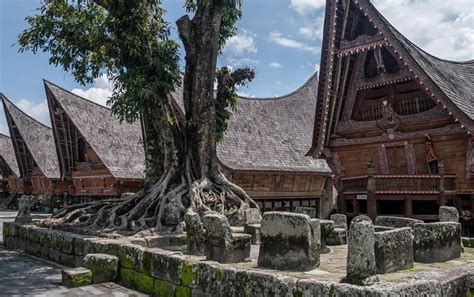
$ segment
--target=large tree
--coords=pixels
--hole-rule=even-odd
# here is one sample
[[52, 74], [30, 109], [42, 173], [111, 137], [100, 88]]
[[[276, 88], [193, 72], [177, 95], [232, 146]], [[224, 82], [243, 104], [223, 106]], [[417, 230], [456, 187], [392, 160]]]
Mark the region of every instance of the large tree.
[[[216, 154], [216, 142], [223, 137], [228, 120], [237, 103], [236, 87], [253, 79], [253, 70], [246, 68], [233, 71], [226, 67], [217, 70], [217, 58], [228, 38], [235, 34], [235, 23], [241, 16], [241, 0], [186, 0], [184, 6], [188, 13], [176, 22], [185, 53], [185, 70], [183, 75], [179, 68], [179, 44], [170, 39], [170, 27], [163, 17], [165, 12], [159, 0], [45, 0], [39, 10], [39, 14], [27, 18], [30, 27], [19, 35], [20, 51], [30, 50], [34, 52], [41, 50], [50, 53], [50, 63], [60, 66], [66, 71], [70, 71], [79, 83], [90, 83], [105, 70], [114, 83], [114, 92], [109, 102], [114, 113], [124, 121], [132, 122], [141, 119], [146, 132], [144, 139], [147, 163], [145, 188], [136, 195], [122, 201], [108, 201], [72, 206], [55, 215], [47, 224], [55, 227], [93, 231], [136, 233], [142, 231], [181, 231], [183, 214], [190, 209], [201, 214], [211, 209], [225, 214], [234, 225], [242, 222], [244, 209], [258, 206], [241, 188], [227, 180], [221, 172]], [[170, 95], [179, 83], [183, 86], [184, 116]]]

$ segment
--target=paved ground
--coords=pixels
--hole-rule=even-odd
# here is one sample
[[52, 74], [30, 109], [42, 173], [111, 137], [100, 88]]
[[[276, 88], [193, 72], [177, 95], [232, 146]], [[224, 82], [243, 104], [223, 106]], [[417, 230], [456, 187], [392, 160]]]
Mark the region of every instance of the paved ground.
[[[148, 296], [143, 294], [133, 291], [113, 283], [107, 283], [76, 288], [66, 288], [60, 285], [62, 266], [26, 255], [18, 251], [5, 250], [2, 244], [0, 244], [0, 296], [72, 296]], [[2, 232], [3, 222], [14, 220], [16, 213], [12, 212], [0, 211], [0, 242], [2, 242], [1, 236]]]

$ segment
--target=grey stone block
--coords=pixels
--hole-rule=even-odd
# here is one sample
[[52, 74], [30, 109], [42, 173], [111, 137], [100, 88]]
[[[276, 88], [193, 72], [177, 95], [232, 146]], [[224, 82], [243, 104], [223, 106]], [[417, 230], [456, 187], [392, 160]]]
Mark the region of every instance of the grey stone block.
[[410, 228], [414, 229], [414, 226], [417, 224], [423, 223], [423, 221], [415, 219], [407, 218], [403, 217], [381, 216], [377, 216], [375, 220], [375, 224], [376, 226], [380, 226], [396, 228], [410, 227]]
[[83, 260], [83, 264], [85, 268], [91, 270], [92, 274], [92, 283], [101, 283], [106, 282], [115, 281], [118, 275], [118, 269], [119, 261], [118, 257], [110, 255], [104, 254], [87, 254]]
[[326, 239], [326, 244], [330, 246], [332, 245], [334, 246], [347, 244], [347, 229], [339, 228], [335, 228], [329, 235]]
[[184, 215], [184, 220], [186, 225], [187, 245], [187, 253], [193, 255], [204, 255], [205, 241], [206, 240], [204, 227], [200, 217], [197, 213], [193, 212], [189, 212]]
[[347, 229], [347, 216], [343, 214], [332, 214], [329, 219], [335, 222], [335, 228], [346, 229]]
[[357, 216], [352, 220], [349, 231], [347, 265], [347, 275], [344, 279], [343, 282], [359, 285], [370, 285], [377, 281], [376, 273], [377, 273], [375, 258], [375, 236], [372, 221], [366, 216]]
[[425, 263], [442, 262], [461, 257], [461, 226], [459, 223], [449, 222], [437, 222], [435, 223], [419, 224], [415, 225], [415, 238], [414, 243], [415, 261]]
[[65, 269], [61, 271], [62, 279], [62, 284], [67, 287], [77, 287], [89, 285], [92, 283], [92, 273], [91, 271], [87, 269], [82, 267], [78, 267], [78, 268], [69, 269]]
[[262, 217], [259, 209], [255, 208], [252, 208], [245, 210], [244, 214], [245, 216], [245, 224], [260, 224], [261, 222]]
[[251, 235], [252, 239], [252, 244], [260, 244], [261, 238], [261, 224], [248, 224], [244, 225], [244, 233], [247, 234]]
[[205, 254], [207, 259], [217, 261], [221, 263], [229, 263], [240, 262], [250, 257], [251, 236], [247, 234], [232, 234], [232, 233], [229, 223], [224, 215], [220, 214], [211, 214], [213, 213], [203, 216], [203, 222], [206, 232]]
[[439, 210], [439, 221], [442, 222], [453, 222], [458, 223], [459, 221], [459, 214], [456, 208], [455, 207], [445, 206], [441, 206]]
[[375, 257], [377, 269], [377, 273], [382, 274], [413, 268], [414, 259], [413, 246], [413, 241], [414, 237], [412, 228], [406, 227], [387, 231], [379, 232], [375, 232]]
[[285, 270], [306, 271], [318, 267], [320, 259], [319, 248], [320, 250], [320, 229], [319, 220], [310, 220], [309, 215], [285, 212], [266, 212], [263, 216], [261, 227], [261, 242], [258, 260], [258, 266]]
[[326, 245], [326, 240], [329, 235], [334, 229], [335, 224], [334, 221], [330, 220], [319, 220], [321, 228], [321, 246], [320, 250], [321, 254], [330, 252], [330, 250]]

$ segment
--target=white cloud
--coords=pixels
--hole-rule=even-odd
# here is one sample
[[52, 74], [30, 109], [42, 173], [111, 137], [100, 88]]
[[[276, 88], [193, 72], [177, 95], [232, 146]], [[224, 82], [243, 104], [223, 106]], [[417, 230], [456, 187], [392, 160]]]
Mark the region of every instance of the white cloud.
[[236, 56], [243, 56], [246, 54], [257, 53], [256, 39], [256, 35], [251, 32], [242, 29], [242, 32], [229, 38], [226, 42], [224, 52], [229, 53]]
[[284, 47], [292, 48], [304, 51], [310, 52], [314, 54], [315, 54], [319, 53], [320, 49], [316, 47], [311, 46], [307, 44], [290, 38], [284, 37], [281, 33], [277, 32], [271, 32], [269, 35], [270, 40], [275, 43]]
[[39, 101], [34, 101], [26, 99], [21, 99], [18, 101], [13, 103], [17, 106], [17, 107], [30, 116], [35, 119], [48, 126], [51, 126], [50, 121], [50, 117], [49, 113], [48, 104], [46, 100]]
[[272, 62], [268, 65], [270, 65], [270, 67], [275, 68], [283, 68], [283, 65], [277, 62]]
[[105, 106], [108, 99], [112, 96], [113, 92], [113, 84], [104, 73], [102, 75], [94, 80], [93, 87], [83, 90], [85, 89], [76, 88], [71, 91], [73, 93], [90, 100], [101, 105]]
[[238, 96], [250, 98], [255, 98], [256, 96], [252, 94], [242, 91], [237, 91]]
[[308, 40], [314, 41], [315, 40], [321, 40], [323, 35], [324, 25], [324, 16], [322, 15], [318, 17], [314, 23], [300, 27], [298, 30], [298, 34], [304, 38]]
[[459, 60], [474, 59], [474, 10], [472, 0], [458, 0], [454, 1], [438, 0], [374, 0], [373, 3], [390, 22], [409, 39], [428, 52], [441, 58]]
[[234, 68], [249, 67], [255, 67], [255, 65], [259, 63], [259, 61], [254, 59], [241, 57], [243, 58], [229, 57], [227, 60], [228, 65]]
[[326, 2], [326, 0], [291, 0], [291, 4], [290, 7], [294, 8], [298, 13], [302, 15], [307, 14], [324, 7]]

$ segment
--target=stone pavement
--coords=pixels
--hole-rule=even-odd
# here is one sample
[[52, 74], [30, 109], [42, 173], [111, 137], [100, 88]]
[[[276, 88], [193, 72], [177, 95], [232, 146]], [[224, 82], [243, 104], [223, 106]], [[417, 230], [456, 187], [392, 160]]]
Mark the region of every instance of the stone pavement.
[[76, 288], [66, 288], [61, 285], [61, 272], [62, 266], [46, 261], [35, 258], [18, 251], [7, 250], [3, 248], [1, 235], [4, 221], [13, 221], [17, 212], [5, 211], [0, 211], [0, 296], [72, 296], [138, 296], [148, 296], [131, 290], [114, 283], [106, 283], [87, 286]]

